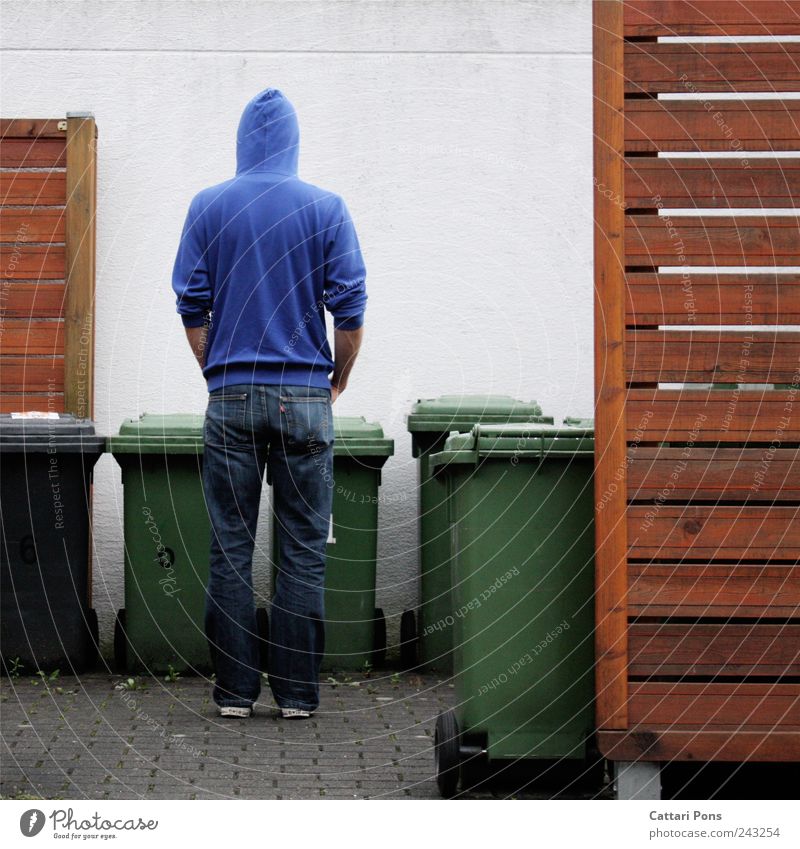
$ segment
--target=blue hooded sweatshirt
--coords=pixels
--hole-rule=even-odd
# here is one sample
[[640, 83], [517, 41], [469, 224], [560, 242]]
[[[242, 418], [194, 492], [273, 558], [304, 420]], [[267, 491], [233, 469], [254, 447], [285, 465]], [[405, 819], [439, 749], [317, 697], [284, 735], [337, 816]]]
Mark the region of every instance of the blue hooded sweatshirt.
[[172, 285], [177, 297], [177, 310], [187, 328], [210, 323], [204, 371], [209, 391], [236, 383], [291, 384], [329, 388], [333, 361], [327, 338], [324, 309], [332, 313], [335, 328], [351, 330], [361, 327], [366, 302], [365, 269], [353, 223], [341, 197], [304, 182], [297, 177], [299, 130], [295, 109], [280, 91], [267, 88], [247, 104], [238, 127], [236, 177], [198, 193], [191, 202], [174, 267]]

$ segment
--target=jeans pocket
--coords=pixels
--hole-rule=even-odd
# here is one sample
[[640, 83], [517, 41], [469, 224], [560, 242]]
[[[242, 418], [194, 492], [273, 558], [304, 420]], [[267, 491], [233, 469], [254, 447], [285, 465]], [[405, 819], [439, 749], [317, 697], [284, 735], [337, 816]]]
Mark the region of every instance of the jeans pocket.
[[206, 443], [226, 447], [248, 443], [252, 437], [246, 430], [247, 402], [248, 394], [243, 392], [227, 392], [223, 390], [209, 395], [204, 425], [204, 438]]
[[315, 446], [325, 447], [333, 442], [333, 432], [330, 393], [319, 389], [320, 394], [280, 395], [280, 407], [283, 433], [287, 444], [293, 447], [305, 447], [312, 451]]

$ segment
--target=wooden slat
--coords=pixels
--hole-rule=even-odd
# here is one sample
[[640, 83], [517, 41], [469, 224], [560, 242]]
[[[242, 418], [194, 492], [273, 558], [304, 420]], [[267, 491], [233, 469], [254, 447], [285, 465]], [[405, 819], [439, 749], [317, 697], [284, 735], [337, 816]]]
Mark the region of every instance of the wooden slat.
[[23, 395], [12, 393], [0, 393], [0, 412], [27, 412], [31, 411], [54, 412], [64, 412], [64, 403], [63, 394], [59, 393], [49, 394], [39, 394], [27, 393]]
[[0, 139], [0, 167], [7, 168], [38, 168], [61, 167], [65, 166], [66, 156], [65, 140], [61, 139], [47, 139], [31, 140], [19, 138]]
[[629, 630], [629, 675], [633, 677], [674, 676], [790, 676], [800, 674], [800, 625], [784, 624], [740, 624], [736, 623], [712, 624], [632, 623]]
[[20, 282], [10, 281], [4, 288], [5, 302], [4, 300], [5, 317], [56, 318], [62, 317], [65, 286], [61, 283]]
[[642, 266], [677, 265], [747, 266], [752, 265], [800, 265], [800, 218], [792, 216], [725, 216], [699, 217], [632, 215], [626, 217], [625, 240], [626, 264]]
[[752, 726], [772, 727], [800, 731], [800, 684], [746, 683], [700, 683], [630, 682], [630, 709], [631, 725], [665, 729], [686, 726], [711, 729], [721, 726], [745, 729]]
[[739, 158], [707, 160], [701, 159], [630, 157], [626, 161], [625, 184], [625, 201], [628, 209], [647, 208], [792, 208], [800, 206], [800, 159], [758, 158], [743, 160]]
[[41, 139], [64, 139], [67, 133], [62, 119], [46, 119], [0, 119], [0, 138]]
[[33, 242], [63, 242], [65, 237], [65, 225], [64, 210], [60, 208], [29, 207], [25, 208], [9, 207], [11, 208], [0, 208], [0, 240], [12, 243], [23, 240]]
[[63, 280], [65, 271], [64, 245], [36, 245], [32, 246], [14, 245], [0, 245], [0, 267], [7, 280]]
[[65, 248], [61, 245], [35, 246], [27, 246], [20, 243], [14, 245], [0, 245], [0, 272], [5, 280], [58, 280], [65, 278]]
[[81, 418], [91, 418], [93, 414], [94, 368], [94, 335], [96, 175], [96, 125], [93, 117], [84, 115], [67, 116], [67, 184], [66, 229], [66, 292], [64, 312], [65, 406], [66, 410]]
[[595, 521], [596, 557], [595, 632], [596, 668], [596, 714], [598, 727], [621, 728], [627, 727], [627, 645], [625, 505], [625, 430], [624, 341], [623, 255], [624, 209], [615, 199], [623, 194], [623, 75], [622, 4], [596, 1], [593, 5], [594, 175], [597, 189], [594, 196], [594, 270], [595, 394], [596, 402], [595, 435], [604, 450], [596, 454], [595, 479], [596, 512]]
[[719, 560], [723, 559], [774, 560], [790, 561], [800, 558], [800, 507], [777, 506], [765, 507], [743, 506], [685, 506], [633, 505], [628, 508], [627, 525], [630, 559], [686, 559]]
[[800, 388], [779, 391], [701, 390], [672, 390], [630, 389], [627, 398], [627, 437], [632, 442], [742, 442], [746, 441], [772, 443], [776, 438], [785, 443], [800, 441]]
[[598, 746], [602, 754], [610, 760], [623, 761], [716, 761], [743, 762], [753, 760], [771, 762], [793, 762], [800, 759], [800, 731], [782, 731], [768, 730], [750, 731], [737, 729], [713, 731], [702, 729], [665, 731], [635, 728], [627, 732], [615, 731], [600, 731], [597, 736]]
[[647, 99], [626, 101], [625, 110], [625, 149], [632, 152], [677, 151], [794, 151], [800, 149], [800, 100], [719, 100], [715, 101]]
[[758, 0], [754, 2], [745, 2], [726, 0], [625, 0], [624, 31], [626, 37], [644, 36], [735, 35], [800, 35], [800, 4], [795, 0]]
[[7, 355], [48, 355], [61, 354], [63, 350], [64, 335], [63, 330], [63, 321], [39, 321], [13, 320], [9, 319], [5, 323], [4, 329], [0, 343], [0, 353]]
[[48, 172], [38, 171], [34, 172], [22, 171], [2, 171], [0, 175], [0, 203], [7, 204], [42, 205], [64, 205], [66, 197], [65, 173], [61, 171], [52, 171]]
[[644, 325], [739, 324], [800, 324], [800, 274], [687, 274], [627, 274], [627, 323]]
[[0, 390], [4, 392], [21, 393], [25, 392], [38, 393], [51, 391], [63, 393], [64, 385], [64, 365], [63, 356], [47, 357], [25, 357], [1, 356], [0, 361]]
[[628, 42], [625, 48], [625, 90], [630, 93], [763, 92], [800, 91], [800, 45], [796, 43], [695, 43], [689, 44]]
[[800, 331], [687, 331], [629, 330], [626, 339], [626, 378], [632, 382], [789, 383], [800, 371]]
[[762, 448], [658, 448], [633, 445], [628, 450], [628, 496], [630, 500], [686, 501], [690, 500], [769, 501], [800, 501], [800, 448], [778, 448], [774, 445]]
[[800, 617], [800, 566], [730, 565], [671, 563], [632, 564], [629, 567], [628, 611], [630, 616], [693, 617], [746, 617], [759, 619]]

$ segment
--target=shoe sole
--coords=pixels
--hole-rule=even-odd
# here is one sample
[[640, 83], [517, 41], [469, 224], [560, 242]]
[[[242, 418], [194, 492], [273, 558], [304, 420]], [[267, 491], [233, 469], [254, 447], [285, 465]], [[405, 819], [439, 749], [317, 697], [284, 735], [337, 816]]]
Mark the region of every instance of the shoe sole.
[[252, 708], [240, 707], [224, 707], [219, 709], [219, 716], [222, 718], [249, 718], [252, 716], [253, 712]]
[[307, 719], [311, 718], [311, 712], [300, 709], [282, 709], [281, 714], [282, 718], [291, 720], [302, 719]]

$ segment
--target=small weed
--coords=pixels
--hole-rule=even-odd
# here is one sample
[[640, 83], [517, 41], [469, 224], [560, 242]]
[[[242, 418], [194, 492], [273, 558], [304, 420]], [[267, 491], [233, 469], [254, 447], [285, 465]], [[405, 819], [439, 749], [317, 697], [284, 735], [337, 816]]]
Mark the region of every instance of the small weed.
[[164, 681], [168, 683], [174, 683], [181, 679], [180, 673], [175, 670], [171, 663], [168, 666], [168, 673], [164, 676]]
[[22, 669], [24, 669], [24, 664], [21, 663], [19, 657], [16, 657], [10, 660], [9, 674], [11, 678], [19, 678]]
[[147, 689], [147, 683], [142, 679], [138, 677], [134, 678], [130, 677], [116, 685], [117, 690], [131, 691], [138, 690], [143, 690]]
[[392, 685], [397, 686], [401, 683], [401, 676], [399, 672], [395, 672], [390, 676], [390, 681]]
[[49, 674], [38, 669], [37, 674], [43, 683], [50, 683], [56, 681], [59, 676], [61, 670], [57, 669]]

